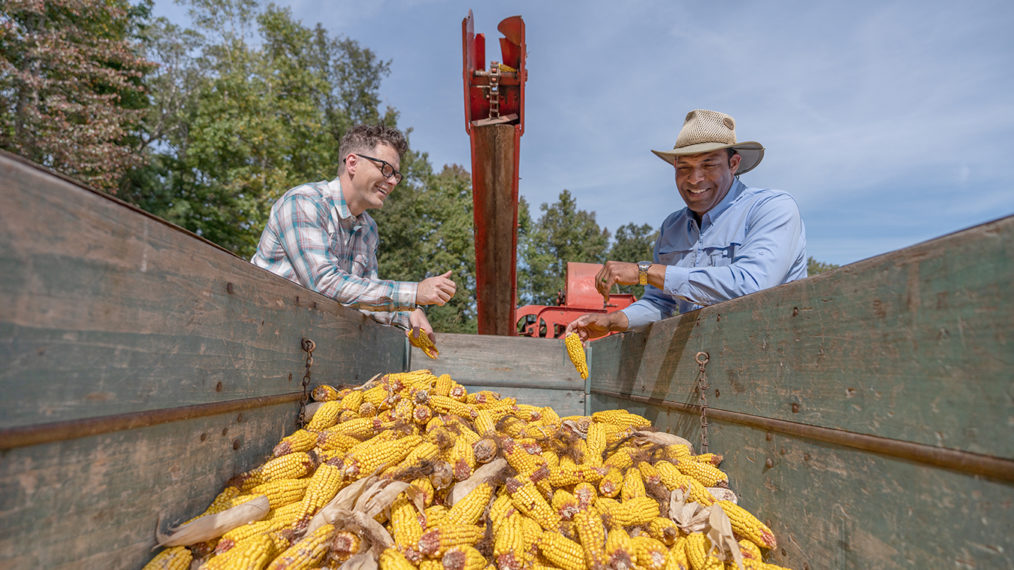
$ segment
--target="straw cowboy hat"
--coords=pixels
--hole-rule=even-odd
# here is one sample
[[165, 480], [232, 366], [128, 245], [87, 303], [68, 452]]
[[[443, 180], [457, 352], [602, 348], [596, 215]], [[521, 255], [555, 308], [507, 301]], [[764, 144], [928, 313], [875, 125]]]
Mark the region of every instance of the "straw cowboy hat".
[[735, 122], [731, 116], [715, 111], [696, 109], [688, 113], [672, 150], [652, 150], [652, 152], [670, 164], [674, 164], [676, 157], [699, 154], [727, 148], [734, 148], [742, 157], [736, 175], [743, 174], [755, 168], [762, 160], [764, 153], [764, 148], [760, 143], [752, 141], [736, 143]]

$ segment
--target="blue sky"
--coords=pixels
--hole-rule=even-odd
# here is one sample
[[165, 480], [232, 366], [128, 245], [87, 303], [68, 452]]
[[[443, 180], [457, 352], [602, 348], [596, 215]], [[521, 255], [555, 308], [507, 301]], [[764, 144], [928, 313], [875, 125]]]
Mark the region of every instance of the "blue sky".
[[[808, 254], [822, 261], [845, 265], [1014, 213], [1014, 190], [1008, 180], [1014, 136], [1014, 2], [794, 2], [560, 1], [469, 3], [453, 0], [373, 0], [368, 2], [281, 0], [306, 27], [321, 23], [332, 35], [353, 38], [392, 64], [381, 91], [384, 101], [400, 111], [400, 127], [411, 128], [412, 148], [428, 153], [432, 165], [470, 164], [468, 137], [464, 129], [460, 21], [473, 9], [476, 32], [487, 35], [487, 60], [499, 58], [496, 26], [501, 19], [520, 14], [526, 22], [529, 74], [526, 89], [526, 131], [521, 140], [520, 191], [533, 206], [555, 201], [563, 188], [572, 191], [580, 208], [595, 212], [599, 223], [612, 231], [628, 222], [658, 226], [668, 213], [682, 207], [670, 168], [648, 150], [671, 148], [686, 112], [697, 107], [729, 112], [736, 120], [739, 139], [760, 141], [768, 150], [760, 167], [742, 177], [747, 184], [785, 189], [797, 199], [807, 228]], [[155, 11], [181, 24], [183, 9], [167, 0], [158, 0]]]

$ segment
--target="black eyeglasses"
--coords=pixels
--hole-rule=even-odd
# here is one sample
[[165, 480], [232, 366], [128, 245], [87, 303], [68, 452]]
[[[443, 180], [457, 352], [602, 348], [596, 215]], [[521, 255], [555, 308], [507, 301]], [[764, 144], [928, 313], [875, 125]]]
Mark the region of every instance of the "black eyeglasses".
[[401, 182], [404, 176], [389, 163], [381, 159], [357, 153], [354, 154], [360, 157], [369, 160], [375, 163], [382, 175], [386, 178], [394, 178], [396, 184]]

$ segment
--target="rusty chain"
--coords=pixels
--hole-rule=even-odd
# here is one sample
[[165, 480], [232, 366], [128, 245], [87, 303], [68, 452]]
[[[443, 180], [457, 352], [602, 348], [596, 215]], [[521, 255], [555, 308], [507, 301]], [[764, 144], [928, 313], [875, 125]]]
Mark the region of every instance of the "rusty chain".
[[306, 407], [309, 400], [309, 393], [308, 389], [311, 379], [311, 369], [313, 362], [313, 352], [316, 347], [315, 342], [311, 339], [307, 338], [303, 338], [301, 342], [302, 349], [306, 354], [305, 373], [302, 380], [302, 396], [300, 402], [300, 407], [297, 419], [297, 426], [302, 427], [306, 422]]
[[701, 453], [708, 453], [709, 446], [708, 437], [707, 405], [706, 392], [709, 389], [705, 367], [709, 361], [709, 353], [701, 351], [696, 353], [695, 360], [698, 364], [699, 368], [697, 379], [696, 388], [698, 393], [700, 410], [701, 411], [700, 420], [701, 430], [700, 441]]

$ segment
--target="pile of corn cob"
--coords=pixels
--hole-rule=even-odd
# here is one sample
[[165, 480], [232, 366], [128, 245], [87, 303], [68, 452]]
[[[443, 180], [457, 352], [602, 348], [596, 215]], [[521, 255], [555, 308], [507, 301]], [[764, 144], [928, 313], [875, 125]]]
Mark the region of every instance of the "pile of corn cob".
[[[315, 387], [311, 396], [319, 405], [307, 425], [281, 440], [266, 463], [231, 480], [204, 514], [159, 541], [165, 548], [144, 568], [356, 568], [456, 570], [543, 568], [676, 569], [779, 568], [761, 561], [762, 551], [777, 546], [771, 530], [737, 504], [715, 454], [693, 455], [689, 441], [652, 430], [649, 420], [623, 410], [599, 411], [590, 416], [559, 417], [552, 408], [526, 405], [487, 390], [470, 394], [448, 376], [422, 371], [388, 374], [356, 388]], [[206, 530], [184, 538], [184, 529], [203, 525]], [[237, 520], [223, 516], [242, 511]]]

